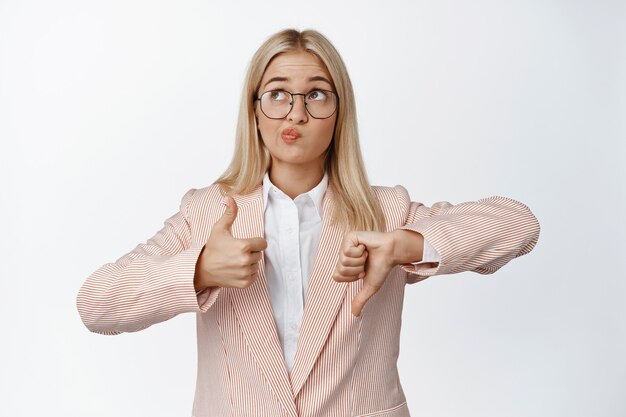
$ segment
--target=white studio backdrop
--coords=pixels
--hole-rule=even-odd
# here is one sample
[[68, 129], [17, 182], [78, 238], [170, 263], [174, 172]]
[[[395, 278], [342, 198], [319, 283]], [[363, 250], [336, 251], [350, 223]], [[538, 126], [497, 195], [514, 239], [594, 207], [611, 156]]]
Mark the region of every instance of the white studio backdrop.
[[89, 333], [79, 320], [74, 298], [84, 278], [104, 263], [113, 261], [158, 231], [188, 189], [209, 185], [226, 167], [233, 150], [233, 135], [244, 71], [253, 52], [270, 34], [287, 27], [318, 29], [333, 41], [346, 61], [355, 88], [364, 156], [372, 184], [406, 186], [414, 200], [430, 205], [442, 199], [455, 203], [501, 194], [525, 202], [539, 218], [543, 230], [536, 250], [489, 277], [470, 273], [430, 278], [407, 288], [399, 368], [410, 410], [414, 416], [517, 417], [626, 416], [626, 219], [626, 3], [622, 1], [526, 1], [522, 0], [339, 2], [232, 2], [228, 5], [207, 1], [36, 1], [0, 0], [0, 214], [2, 219], [0, 277], [0, 416], [190, 416], [195, 385], [196, 355], [194, 315], [183, 315], [138, 333], [109, 337]]

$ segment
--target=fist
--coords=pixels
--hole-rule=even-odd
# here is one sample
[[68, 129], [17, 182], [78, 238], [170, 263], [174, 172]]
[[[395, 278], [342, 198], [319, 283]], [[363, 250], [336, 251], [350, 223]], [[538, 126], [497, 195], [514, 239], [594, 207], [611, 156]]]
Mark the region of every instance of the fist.
[[256, 238], [240, 239], [234, 238], [231, 231], [232, 225], [237, 216], [238, 208], [233, 198], [229, 196], [225, 198], [226, 210], [220, 219], [214, 224], [209, 237], [199, 257], [195, 270], [194, 283], [197, 292], [209, 287], [223, 287], [244, 288], [249, 286], [256, 280], [262, 252], [268, 247], [265, 239], [260, 237]]

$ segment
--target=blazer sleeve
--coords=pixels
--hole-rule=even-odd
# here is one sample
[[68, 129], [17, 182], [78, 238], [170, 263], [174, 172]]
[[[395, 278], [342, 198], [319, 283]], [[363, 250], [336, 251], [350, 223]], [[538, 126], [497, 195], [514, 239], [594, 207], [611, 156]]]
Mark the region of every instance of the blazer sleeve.
[[90, 275], [80, 288], [77, 297], [77, 308], [84, 324], [92, 332], [111, 335], [142, 330], [156, 323], [167, 320], [181, 313], [190, 312], [205, 312], [215, 301], [220, 289], [208, 289], [196, 295], [193, 282], [196, 263], [203, 246], [191, 246], [191, 230], [188, 218], [188, 207], [195, 190], [192, 189], [183, 196], [179, 212], [165, 221], [164, 227], [144, 244], [139, 244], [136, 248], [113, 263], [106, 264]]
[[401, 186], [396, 186], [400, 199], [407, 201], [405, 225], [399, 228], [419, 232], [440, 255], [440, 262], [432, 264], [405, 264], [401, 267], [409, 273], [407, 283], [414, 283], [433, 275], [451, 274], [466, 271], [472, 271], [482, 274], [491, 274], [513, 259], [529, 253], [537, 243], [540, 231], [539, 222], [527, 206], [520, 202], [506, 197], [496, 196], [454, 205], [444, 201], [429, 207], [417, 202], [410, 202], [407, 191]]

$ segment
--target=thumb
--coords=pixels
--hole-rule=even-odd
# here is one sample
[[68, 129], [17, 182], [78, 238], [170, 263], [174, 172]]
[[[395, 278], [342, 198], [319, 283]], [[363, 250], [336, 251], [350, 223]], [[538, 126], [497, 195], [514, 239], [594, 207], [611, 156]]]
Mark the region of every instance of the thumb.
[[377, 287], [364, 280], [363, 286], [359, 292], [355, 295], [352, 301], [351, 306], [352, 313], [355, 317], [359, 317], [366, 303], [379, 289], [379, 287]]
[[226, 196], [223, 201], [223, 203], [226, 207], [225, 211], [221, 217], [216, 223], [220, 227], [225, 230], [230, 232], [231, 227], [237, 216], [238, 210], [237, 204], [234, 199], [230, 196]]

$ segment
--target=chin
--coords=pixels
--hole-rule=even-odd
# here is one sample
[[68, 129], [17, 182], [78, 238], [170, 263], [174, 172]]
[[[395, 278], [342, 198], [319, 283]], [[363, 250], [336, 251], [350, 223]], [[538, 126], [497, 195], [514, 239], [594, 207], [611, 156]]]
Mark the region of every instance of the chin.
[[311, 158], [310, 156], [302, 155], [280, 155], [278, 156], [272, 156], [273, 163], [295, 165], [308, 165], [319, 161], [320, 157], [315, 157]]

